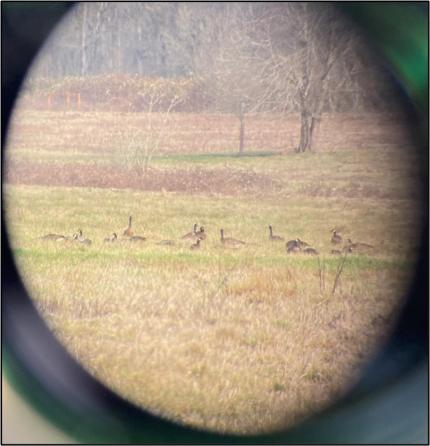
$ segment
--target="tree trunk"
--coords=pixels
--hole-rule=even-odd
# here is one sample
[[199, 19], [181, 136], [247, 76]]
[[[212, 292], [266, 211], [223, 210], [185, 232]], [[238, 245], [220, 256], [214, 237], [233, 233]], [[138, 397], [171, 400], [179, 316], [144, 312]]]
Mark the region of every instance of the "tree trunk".
[[244, 114], [244, 108], [242, 103], [240, 106], [240, 111], [239, 115], [240, 125], [239, 144], [239, 155], [242, 155], [244, 150], [244, 133], [245, 129]]
[[87, 73], [87, 33], [87, 12], [88, 6], [84, 1], [83, 8], [81, 28], [81, 43], [80, 54], [81, 58], [80, 65], [80, 75], [84, 77]]
[[311, 151], [313, 147], [313, 138], [315, 134], [321, 118], [312, 115], [306, 112], [301, 112], [301, 127], [300, 140], [299, 145], [296, 150], [297, 153], [302, 153], [306, 151]]
[[299, 144], [296, 150], [297, 153], [302, 153], [308, 150], [311, 132], [311, 117], [309, 113], [305, 111], [302, 111], [301, 116], [301, 126], [300, 139]]
[[308, 149], [310, 152], [313, 148], [313, 144], [314, 138], [317, 133], [317, 130], [319, 126], [321, 119], [319, 116], [312, 116], [311, 121], [310, 131], [308, 143]]

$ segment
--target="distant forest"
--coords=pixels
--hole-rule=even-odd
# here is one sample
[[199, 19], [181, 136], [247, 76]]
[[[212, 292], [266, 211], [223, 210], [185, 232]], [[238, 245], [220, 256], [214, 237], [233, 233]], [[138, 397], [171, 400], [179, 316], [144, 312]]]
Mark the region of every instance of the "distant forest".
[[[391, 112], [396, 109], [396, 96], [393, 82], [388, 71], [383, 70], [358, 29], [330, 3], [149, 3], [97, 2], [78, 4], [62, 22], [47, 43], [35, 68], [29, 77], [28, 88], [40, 85], [40, 79], [60, 80], [65, 78], [100, 79], [106, 84], [106, 76], [145, 79], [143, 91], [136, 91], [148, 108], [154, 110], [162, 104], [166, 110], [184, 110], [184, 103], [199, 103], [198, 109], [235, 113], [242, 122], [246, 114], [261, 112], [284, 113], [300, 113], [302, 126], [301, 144], [297, 151], [311, 149], [313, 132], [325, 112]], [[158, 83], [158, 89], [147, 80], [155, 79], [179, 83], [166, 95], [163, 82]]]
[[[291, 58], [308, 46], [321, 39], [327, 43], [320, 56], [329, 57], [331, 38], [342, 41], [344, 47], [334, 64], [338, 66], [336, 76], [347, 75], [348, 79], [341, 80], [344, 92], [351, 91], [360, 78], [368, 86], [381, 88], [389, 75], [368, 66], [371, 56], [350, 23], [340, 17], [333, 19], [336, 14], [329, 4], [322, 5], [301, 3], [279, 4], [265, 3], [243, 4], [233, 3], [157, 3], [95, 2], [77, 4], [65, 18], [46, 45], [44, 54], [37, 71], [37, 76], [53, 78], [119, 73], [125, 74], [160, 77], [187, 77], [201, 74], [202, 65], [212, 65], [234, 55], [239, 55], [237, 63], [243, 58], [243, 71], [247, 68], [253, 57], [258, 58], [258, 38], [267, 42], [268, 25], [273, 32], [269, 39], [277, 43], [277, 48], [272, 47], [270, 51], [278, 51], [278, 58]], [[377, 99], [390, 99], [383, 87]], [[304, 22], [308, 22], [309, 29], [305, 31]]]

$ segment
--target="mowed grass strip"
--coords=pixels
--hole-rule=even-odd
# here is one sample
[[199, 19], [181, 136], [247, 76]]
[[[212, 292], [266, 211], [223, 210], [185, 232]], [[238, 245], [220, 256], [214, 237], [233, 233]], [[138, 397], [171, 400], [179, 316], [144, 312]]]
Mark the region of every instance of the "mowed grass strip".
[[[287, 255], [284, 251], [282, 255], [259, 255], [254, 251], [250, 253], [246, 248], [242, 248], [239, 252], [232, 254], [220, 245], [215, 249], [219, 251], [202, 250], [196, 253], [180, 247], [154, 247], [146, 245], [133, 246], [129, 241], [117, 242], [114, 247], [108, 246], [101, 251], [96, 251], [76, 243], [70, 246], [60, 241], [54, 248], [45, 245], [50, 242], [41, 241], [41, 248], [17, 248], [12, 251], [17, 258], [30, 258], [35, 260], [45, 260], [62, 262], [66, 261], [75, 264], [83, 262], [96, 263], [100, 261], [119, 261], [125, 258], [129, 261], [134, 261], [142, 265], [162, 265], [166, 268], [174, 268], [182, 264], [213, 267], [221, 263], [228, 266], [240, 265], [269, 267], [273, 266], [294, 267], [298, 269], [318, 269], [318, 258], [300, 253]], [[410, 268], [410, 262], [406, 259], [383, 259], [373, 258], [367, 255], [348, 254], [346, 264], [349, 270], [369, 269], [373, 270], [389, 268]], [[330, 271], [336, 271], [343, 257], [332, 255], [319, 256], [325, 268]], [[118, 248], [119, 243], [124, 244]]]

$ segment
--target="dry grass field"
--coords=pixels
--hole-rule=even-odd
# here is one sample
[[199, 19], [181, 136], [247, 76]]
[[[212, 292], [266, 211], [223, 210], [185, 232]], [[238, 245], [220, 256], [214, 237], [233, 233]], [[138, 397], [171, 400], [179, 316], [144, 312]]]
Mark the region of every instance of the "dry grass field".
[[[353, 384], [362, 367], [390, 331], [414, 266], [414, 254], [419, 238], [421, 211], [416, 181], [420, 166], [402, 127], [386, 119], [330, 116], [321, 126], [316, 153], [296, 155], [292, 152], [298, 127], [297, 117], [281, 123], [255, 117], [250, 122], [250, 140], [246, 157], [235, 156], [236, 125], [231, 117], [179, 115], [173, 118], [180, 121], [152, 159], [148, 173], [140, 176], [123, 160], [131, 142], [138, 147], [140, 139], [131, 137], [144, 117], [136, 113], [23, 112], [17, 114], [10, 139], [4, 190], [8, 226], [18, 265], [38, 309], [66, 348], [96, 377], [130, 401], [173, 420], [219, 431], [254, 433], [284, 427], [314, 413], [343, 394]], [[374, 245], [374, 250], [348, 253], [335, 294], [331, 291], [341, 257], [331, 254], [330, 229], [338, 227], [344, 237]], [[287, 253], [284, 242], [269, 241], [268, 224], [287, 240], [299, 237], [320, 251], [319, 257]], [[52, 232], [71, 235], [81, 227], [92, 245], [41, 240], [42, 235]], [[121, 233], [132, 214], [134, 231], [148, 240], [134, 243], [120, 237], [116, 244], [102, 241], [113, 232]], [[180, 239], [196, 223], [205, 227], [207, 235], [199, 250], [190, 250], [191, 242]], [[221, 246], [219, 229], [248, 243], [237, 250]], [[156, 242], [167, 239], [176, 241], [174, 246], [160, 246]], [[319, 263], [325, 271], [325, 288], [321, 287]]]
[[[69, 163], [78, 162], [100, 163], [102, 157], [104, 164], [116, 165], [122, 160], [125, 150], [130, 150], [141, 145], [143, 138], [149, 134], [146, 127], [150, 117], [154, 130], [162, 132], [161, 144], [156, 155], [207, 154], [236, 152], [238, 148], [239, 122], [237, 117], [227, 114], [193, 113], [172, 113], [165, 122], [166, 117], [164, 113], [118, 112], [110, 112], [46, 111], [18, 108], [14, 119], [10, 143], [26, 159], [36, 158], [40, 160], [49, 160]], [[404, 150], [410, 143], [410, 138], [402, 123], [402, 115], [374, 114], [357, 115], [335, 113], [325, 116], [316, 135], [316, 149], [319, 153], [349, 149], [386, 149], [396, 147]], [[295, 115], [281, 116], [269, 114], [251, 114], [246, 116], [245, 125], [245, 150], [267, 152], [288, 152], [298, 145], [300, 132], [300, 118]], [[63, 151], [67, 146], [67, 154]]]

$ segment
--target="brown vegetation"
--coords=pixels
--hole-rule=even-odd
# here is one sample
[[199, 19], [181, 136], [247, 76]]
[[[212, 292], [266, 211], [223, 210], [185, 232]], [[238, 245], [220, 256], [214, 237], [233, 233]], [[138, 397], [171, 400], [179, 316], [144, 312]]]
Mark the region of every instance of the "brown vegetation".
[[[104, 154], [122, 152], [127, 148], [125, 144], [138, 132], [142, 132], [148, 120], [151, 119], [154, 130], [163, 134], [163, 139], [156, 154], [189, 153], [216, 153], [236, 151], [239, 135], [239, 120], [232, 115], [224, 114], [172, 113], [167, 125], [162, 114], [152, 113], [150, 118], [144, 113], [88, 113], [75, 111], [51, 112], [39, 112], [21, 109], [16, 117], [9, 137], [11, 146], [18, 149], [34, 149], [54, 151], [60, 150]], [[320, 152], [343, 150], [353, 148], [358, 150], [367, 148], [382, 149], [397, 147], [404, 147], [410, 144], [410, 135], [398, 116], [336, 114], [327, 115], [321, 123], [314, 142], [315, 151]], [[285, 115], [257, 114], [247, 116], [246, 121], [245, 153], [252, 150], [263, 151], [292, 152], [299, 142], [300, 126], [300, 118], [297, 114]]]
[[59, 166], [52, 164], [38, 164], [23, 162], [18, 164], [12, 164], [8, 167], [7, 182], [13, 184], [56, 186], [91, 187], [124, 189], [129, 188], [140, 190], [155, 191], [165, 190], [170, 191], [196, 193], [248, 194], [270, 190], [275, 190], [280, 187], [278, 183], [268, 175], [253, 172], [227, 168], [221, 169], [171, 169], [167, 170], [151, 169], [143, 176], [138, 174], [123, 167], [69, 164]]

